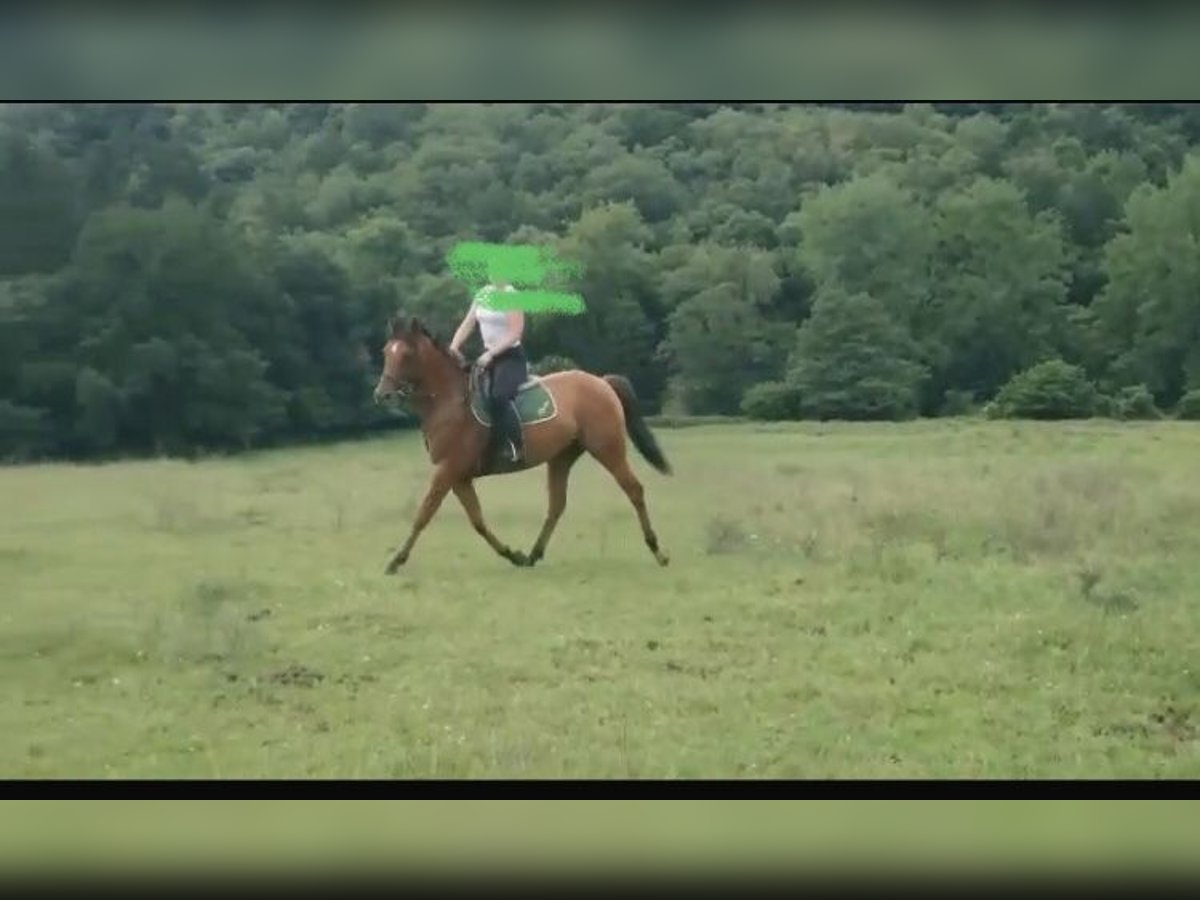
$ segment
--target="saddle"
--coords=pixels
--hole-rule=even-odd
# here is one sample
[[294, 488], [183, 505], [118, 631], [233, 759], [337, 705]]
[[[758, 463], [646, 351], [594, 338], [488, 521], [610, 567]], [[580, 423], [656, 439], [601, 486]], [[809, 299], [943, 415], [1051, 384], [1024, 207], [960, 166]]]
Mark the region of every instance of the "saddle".
[[[530, 376], [519, 387], [511, 405], [516, 413], [516, 423], [506, 416], [507, 432], [550, 420], [557, 415], [557, 408], [553, 397], [538, 376]], [[471, 370], [468, 390], [470, 410], [477, 422], [488, 429], [494, 428], [491, 412], [491, 379], [476, 366]], [[485, 454], [480, 466], [480, 475], [500, 474], [525, 468], [524, 460], [514, 462], [494, 451]], [[523, 444], [522, 435], [506, 433], [501, 435], [491, 434], [488, 447], [495, 448], [498, 442], [507, 439], [519, 446]]]
[[[519, 387], [513, 402], [516, 408], [521, 426], [529, 426], [551, 420], [557, 415], [557, 404], [539, 376], [530, 376]], [[469, 401], [472, 413], [479, 423], [490, 428], [492, 423], [490, 410], [491, 390], [490, 380], [483, 371], [476, 367], [471, 370], [469, 382]]]

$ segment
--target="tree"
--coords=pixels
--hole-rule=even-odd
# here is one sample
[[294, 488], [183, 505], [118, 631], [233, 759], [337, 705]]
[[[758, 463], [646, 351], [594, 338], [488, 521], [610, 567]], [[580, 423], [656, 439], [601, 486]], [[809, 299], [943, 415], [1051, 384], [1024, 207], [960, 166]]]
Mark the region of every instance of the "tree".
[[583, 181], [583, 197], [585, 205], [592, 205], [598, 202], [633, 202], [644, 221], [654, 223], [670, 218], [681, 206], [685, 199], [683, 190], [666, 167], [657, 160], [627, 153], [592, 170]]
[[672, 310], [667, 320], [668, 332], [659, 352], [668, 362], [673, 378], [673, 396], [688, 410], [700, 413], [736, 414], [742, 394], [754, 382], [780, 375], [796, 330], [794, 324], [773, 316], [773, 305], [782, 284], [771, 253], [751, 249], [702, 245], [675, 249], [670, 270], [664, 274], [660, 288], [661, 301]]
[[723, 285], [730, 285], [739, 297], [761, 311], [771, 310], [783, 283], [776, 269], [776, 259], [771, 253], [748, 247], [728, 247], [709, 244], [672, 247], [669, 261], [665, 250], [659, 257], [659, 267], [662, 273], [659, 289], [662, 304], [668, 309], [674, 309], [684, 301], [706, 290]]
[[745, 390], [756, 382], [776, 378], [781, 374], [795, 331], [794, 325], [766, 320], [753, 303], [732, 284], [724, 283], [709, 288], [678, 305], [669, 318], [669, 334], [664, 346], [675, 381], [674, 396], [681, 400], [688, 412], [711, 414], [737, 414]]
[[838, 287], [851, 294], [865, 293], [876, 299], [896, 321], [907, 323], [931, 291], [929, 266], [935, 240], [933, 217], [908, 191], [901, 188], [883, 175], [861, 177], [837, 186], [823, 188], [804, 203], [796, 219], [801, 236], [799, 259], [821, 287]]
[[360, 318], [345, 270], [333, 259], [318, 250], [295, 248], [282, 254], [274, 272], [276, 282], [289, 302], [290, 314], [281, 325], [285, 339], [279, 342], [274, 382], [290, 392], [289, 414], [293, 427], [305, 431], [340, 428], [363, 417], [369, 397], [365, 387], [370, 375], [361, 358], [355, 319]]
[[1191, 156], [1163, 189], [1144, 185], [1131, 194], [1126, 209], [1127, 231], [1114, 238], [1107, 247], [1104, 264], [1108, 285], [1096, 304], [1101, 323], [1116, 353], [1110, 367], [1116, 384], [1146, 384], [1161, 407], [1171, 407], [1187, 388], [1200, 384], [1200, 157]]
[[[1186, 155], [1200, 143], [1200, 115], [1188, 104], [435, 104], [98, 104], [0, 104], [0, 451], [8, 456], [188, 452], [372, 428], [389, 418], [369, 401], [388, 315], [404, 307], [447, 337], [471, 298], [447, 267], [446, 255], [461, 240], [545, 245], [585, 266], [574, 284], [588, 305], [583, 316], [529, 316], [527, 342], [534, 359], [629, 375], [649, 409], [677, 400], [695, 410], [790, 416], [803, 395], [809, 415], [906, 416], [914, 376], [923, 415], [971, 409], [1041, 362], [1060, 358], [1100, 390], [1097, 411], [1148, 416], [1200, 387], [1200, 174]], [[821, 391], [801, 392], [797, 371]]]
[[977, 162], [978, 169], [982, 175], [997, 177], [1002, 174], [1001, 167], [1009, 137], [1009, 128], [1007, 124], [995, 116], [987, 113], [979, 112], [958, 121], [954, 127], [955, 138], [961, 146], [973, 155]]
[[90, 367], [83, 367], [76, 380], [75, 395], [78, 412], [75, 420], [77, 440], [90, 450], [105, 452], [113, 448], [118, 442], [123, 399], [119, 390], [109, 378]]
[[[62, 408], [68, 383], [70, 420], [81, 410], [80, 430], [63, 426], [90, 447], [105, 447], [117, 440], [146, 449], [180, 449], [192, 445], [243, 445], [277, 425], [278, 392], [268, 384], [266, 353], [285, 352], [290, 345], [283, 299], [270, 291], [270, 282], [250, 267], [224, 225], [185, 201], [174, 198], [155, 211], [122, 205], [93, 216], [85, 227], [61, 287], [50, 295], [46, 315], [55, 316], [65, 325], [53, 342], [42, 347], [47, 366], [63, 366], [64, 376], [46, 380], [53, 368], [43, 371], [38, 383], [55, 387], [50, 409]], [[119, 439], [112, 436], [112, 419], [120, 415]]]
[[925, 371], [915, 360], [916, 351], [902, 326], [898, 325], [881, 302], [865, 293], [852, 294], [839, 287], [821, 289], [809, 319], [800, 329], [788, 379], [798, 390], [804, 415], [821, 419], [903, 419], [916, 415], [918, 390]]
[[915, 323], [915, 331], [925, 337], [926, 355], [933, 367], [929, 408], [940, 404], [942, 392], [948, 389], [966, 390], [981, 398], [991, 397], [1014, 373], [1051, 354], [1060, 345], [1065, 324], [1066, 272], [1063, 237], [1057, 218], [1051, 213], [1031, 215], [1019, 191], [1007, 182], [981, 177], [964, 190], [946, 195], [938, 202], [936, 226], [939, 240], [933, 267], [936, 290]]
[[559, 257], [579, 264], [583, 272], [574, 284], [565, 286], [580, 291], [587, 308], [580, 316], [528, 316], [531, 348], [539, 355], [551, 352], [573, 359], [590, 371], [626, 374], [649, 406], [655, 405], [661, 392], [664, 372], [654, 353], [661, 336], [655, 325], [657, 311], [653, 285], [653, 257], [644, 247], [650, 232], [632, 204], [608, 204], [586, 212], [571, 226], [556, 248]]
[[76, 173], [45, 147], [37, 145], [26, 136], [0, 123], [0, 278], [36, 273], [51, 273], [66, 263], [83, 218], [83, 212], [78, 196], [81, 185]]

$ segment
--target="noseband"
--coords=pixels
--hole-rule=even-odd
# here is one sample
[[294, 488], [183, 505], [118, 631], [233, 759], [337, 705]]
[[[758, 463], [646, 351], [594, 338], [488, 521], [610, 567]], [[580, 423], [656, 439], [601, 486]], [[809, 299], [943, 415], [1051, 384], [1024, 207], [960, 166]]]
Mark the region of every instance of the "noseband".
[[408, 400], [415, 395], [419, 386], [419, 382], [385, 376], [381, 379], [386, 389], [380, 395], [380, 399], [389, 399], [398, 397], [402, 401]]

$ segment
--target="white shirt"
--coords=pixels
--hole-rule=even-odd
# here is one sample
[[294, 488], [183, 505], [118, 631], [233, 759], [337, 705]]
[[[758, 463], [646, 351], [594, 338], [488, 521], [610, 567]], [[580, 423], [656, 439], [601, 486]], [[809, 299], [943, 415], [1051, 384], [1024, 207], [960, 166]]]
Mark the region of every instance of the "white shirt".
[[[475, 316], [480, 328], [481, 337], [486, 350], [490, 350], [497, 346], [505, 337], [509, 330], [508, 319], [509, 311], [496, 309], [482, 304], [480, 300], [485, 298], [495, 291], [494, 287], [487, 285], [476, 294]], [[509, 286], [503, 289], [506, 292], [515, 292], [515, 288]], [[519, 340], [514, 346], [520, 346]]]

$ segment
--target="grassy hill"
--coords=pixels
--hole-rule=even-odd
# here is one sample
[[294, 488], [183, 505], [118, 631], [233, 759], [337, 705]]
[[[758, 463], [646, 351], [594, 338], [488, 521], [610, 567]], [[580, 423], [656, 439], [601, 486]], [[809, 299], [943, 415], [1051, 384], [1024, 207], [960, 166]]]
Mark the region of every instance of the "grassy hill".
[[[670, 567], [654, 565], [624, 496], [592, 460], [576, 466], [566, 512], [541, 567], [517, 570], [491, 553], [450, 497], [399, 575], [382, 575], [389, 552], [403, 539], [429, 472], [418, 434], [226, 459], [16, 467], [0, 470], [0, 764], [9, 777], [1197, 777], [1200, 773], [1200, 672], [1194, 651], [1200, 600], [1200, 483], [1188, 475], [1200, 450], [1200, 430], [1178, 422], [1047, 424], [946, 420], [902, 425], [710, 425], [658, 431], [678, 474], [665, 479], [636, 462]], [[484, 514], [501, 539], [527, 551], [545, 515], [544, 470], [480, 482]]]

